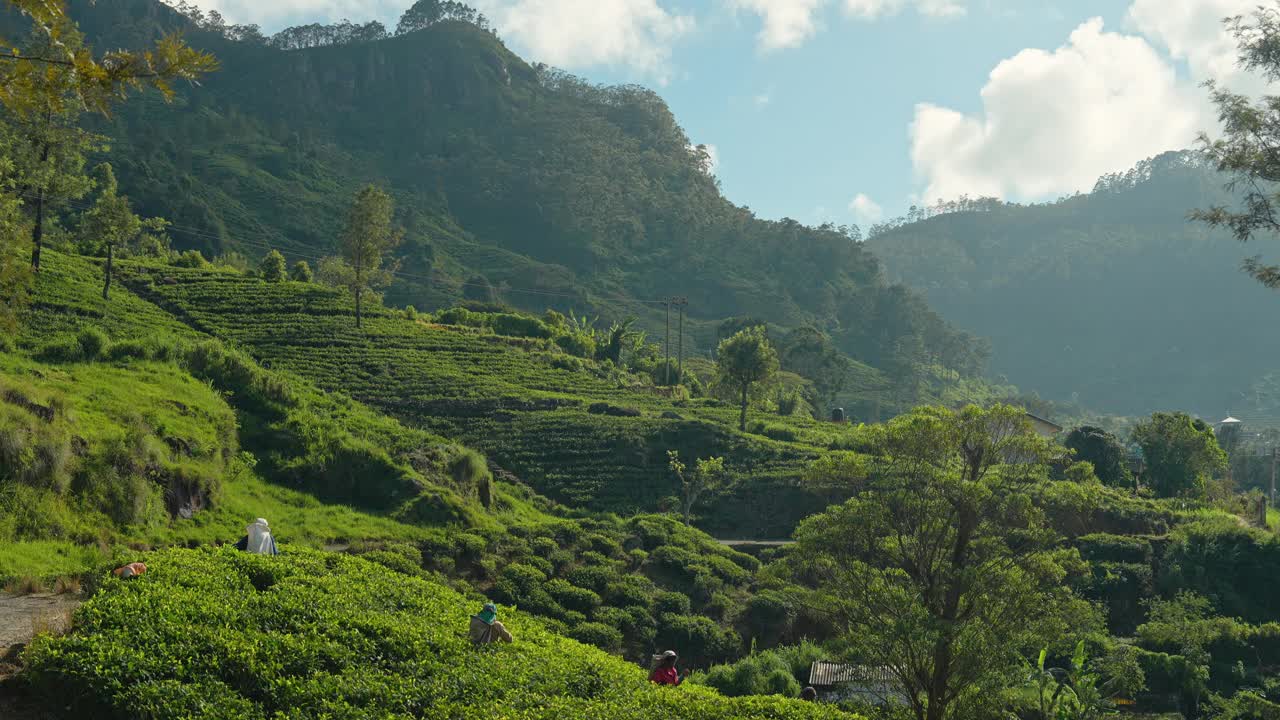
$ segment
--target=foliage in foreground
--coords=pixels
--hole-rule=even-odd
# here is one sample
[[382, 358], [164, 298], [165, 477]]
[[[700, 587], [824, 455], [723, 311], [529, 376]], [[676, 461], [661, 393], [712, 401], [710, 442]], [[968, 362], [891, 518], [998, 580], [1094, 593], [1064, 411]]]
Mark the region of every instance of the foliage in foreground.
[[873, 458], [831, 456], [815, 466], [815, 478], [825, 484], [846, 484], [856, 492], [852, 499], [804, 521], [798, 529], [794, 563], [799, 576], [817, 587], [816, 602], [830, 613], [853, 657], [860, 662], [888, 668], [917, 720], [986, 716], [999, 690], [1013, 683], [1012, 671], [1037, 643], [1087, 632], [1097, 625], [1091, 608], [1063, 583], [1079, 566], [1078, 555], [1061, 552], [1042, 512], [1031, 503], [1027, 488], [1046, 479], [1047, 466], [1061, 451], [1034, 433], [1021, 410], [1002, 404], [986, 411], [972, 406], [959, 411], [925, 407], [872, 430]]
[[253, 556], [230, 550], [169, 550], [145, 556], [150, 572], [136, 581], [105, 580], [101, 592], [78, 612], [75, 630], [68, 637], [37, 639], [27, 654], [29, 682], [80, 716], [174, 718], [190, 716], [252, 718], [359, 717], [542, 718], [769, 718], [773, 720], [849, 717], [831, 709], [775, 698], [728, 699], [698, 687], [662, 688], [648, 684], [642, 670], [597, 650], [548, 633], [539, 622], [519, 612], [503, 612], [503, 619], [516, 636], [515, 644], [475, 649], [466, 638], [467, 619], [477, 601], [426, 580], [411, 578], [360, 559], [288, 548], [280, 557]]

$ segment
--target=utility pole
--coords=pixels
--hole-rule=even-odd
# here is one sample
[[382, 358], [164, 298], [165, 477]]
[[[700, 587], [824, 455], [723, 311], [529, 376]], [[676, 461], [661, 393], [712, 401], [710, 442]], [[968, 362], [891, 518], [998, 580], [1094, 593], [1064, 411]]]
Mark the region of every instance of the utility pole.
[[664, 363], [665, 379], [665, 385], [670, 387], [670, 344], [669, 340], [670, 330], [670, 315], [671, 303], [667, 301], [663, 303], [666, 310], [666, 327], [664, 341], [664, 349], [665, 359]]
[[683, 384], [683, 321], [686, 307], [688, 302], [686, 297], [674, 298], [673, 301], [679, 308], [678, 341], [678, 380]]
[[1273, 447], [1272, 451], [1272, 455], [1270, 487], [1270, 502], [1274, 507], [1276, 500], [1276, 486], [1277, 464], [1280, 459], [1280, 447]]

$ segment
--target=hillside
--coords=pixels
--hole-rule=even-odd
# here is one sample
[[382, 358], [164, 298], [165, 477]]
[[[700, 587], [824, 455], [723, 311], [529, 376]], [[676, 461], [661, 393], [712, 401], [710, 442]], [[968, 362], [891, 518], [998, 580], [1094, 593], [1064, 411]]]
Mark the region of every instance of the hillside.
[[[792, 550], [776, 551], [764, 561], [727, 549], [671, 515], [631, 514], [625, 508], [676, 486], [655, 487], [658, 463], [631, 470], [613, 457], [618, 443], [649, 452], [685, 440], [690, 458], [715, 450], [737, 465], [728, 492], [696, 508], [704, 521], [767, 525], [822, 509], [833, 496], [807, 495], [792, 484], [814, 457], [857, 464], [859, 456], [830, 449], [869, 447], [883, 427], [844, 427], [770, 415], [762, 430], [785, 439], [733, 430], [734, 411], [706, 400], [670, 400], [632, 375], [571, 356], [543, 338], [497, 333], [379, 308], [364, 333], [353, 332], [350, 299], [316, 284], [264, 281], [218, 267], [195, 269], [129, 261], [109, 301], [96, 294], [98, 266], [89, 259], [51, 251], [36, 284], [39, 299], [15, 346], [0, 347], [0, 412], [6, 420], [3, 448], [45, 448], [0, 465], [6, 512], [0, 522], [0, 577], [77, 578], [93, 594], [67, 638], [42, 638], [25, 655], [21, 687], [59, 697], [82, 715], [119, 716], [146, 707], [159, 716], [181, 716], [198, 700], [236, 716], [315, 712], [422, 715], [544, 717], [550, 712], [633, 718], [661, 710], [671, 717], [786, 718], [824, 712], [776, 698], [727, 699], [696, 687], [677, 690], [676, 700], [643, 683], [640, 671], [574, 641], [641, 663], [655, 648], [678, 647], [686, 667], [761, 662], [747, 650], [830, 637], [830, 620], [805, 598], [814, 575], [792, 572]], [[1274, 533], [1245, 527], [1232, 513], [1197, 500], [1138, 498], [1075, 473], [1059, 480], [1044, 466], [1019, 494], [1047, 520], [1064, 565], [1057, 587], [1098, 604], [1063, 632], [1086, 635], [1098, 653], [1120, 653], [1143, 670], [1147, 690], [1134, 696], [1147, 710], [1193, 707], [1205, 685], [1224, 694], [1271, 677], [1266, 667], [1237, 672], [1235, 658], [1270, 658], [1276, 605], [1261, 585], [1280, 559]], [[498, 602], [521, 643], [486, 654], [468, 649], [459, 629], [481, 594]], [[247, 518], [269, 516], [286, 554], [271, 560], [210, 548], [236, 539]], [[1219, 612], [1174, 621], [1152, 610], [1184, 590], [1198, 592]], [[142, 558], [154, 568], [142, 581], [127, 584], [104, 577], [107, 567]], [[615, 509], [602, 515], [557, 504], [526, 488], [525, 479], [580, 506]], [[1175, 641], [1188, 631], [1215, 651], [1205, 662]], [[491, 673], [456, 673], [489, 661], [501, 664]], [[306, 546], [344, 550], [360, 559], [310, 552]], [[461, 443], [489, 451], [490, 466]], [[590, 412], [595, 404], [634, 412]], [[62, 466], [31, 461], [63, 456]], [[1134, 637], [1135, 649], [1108, 636]], [[177, 545], [203, 549], [145, 551]]]
[[651, 333], [664, 327], [661, 300], [676, 295], [688, 297], [688, 344], [694, 353], [711, 350], [719, 320], [748, 314], [785, 328], [811, 324], [830, 332], [839, 347], [856, 359], [885, 370], [909, 347], [924, 361], [973, 375], [986, 360], [984, 342], [950, 328], [918, 298], [884, 283], [877, 260], [857, 242], [857, 231], [761, 220], [722, 197], [715, 179], [659, 96], [641, 87], [598, 87], [542, 66], [531, 66], [508, 51], [496, 37], [465, 23], [443, 22], [418, 32], [373, 42], [285, 51], [191, 27], [189, 21], [153, 0], [90, 4], [82, 0], [71, 4], [91, 43], [139, 45], [168, 29], [184, 29], [190, 42], [213, 51], [224, 68], [170, 106], [148, 99], [123, 107], [103, 130], [113, 138], [109, 157], [126, 191], [145, 212], [173, 220], [175, 243], [214, 255], [236, 250], [254, 258], [274, 246], [294, 259], [331, 254], [342, 212], [355, 189], [370, 181], [387, 184], [399, 206], [398, 220], [407, 230], [399, 279], [387, 295], [389, 303], [433, 310], [464, 298], [497, 299], [538, 313], [549, 306], [613, 320], [635, 315]]
[[431, 581], [408, 577], [362, 560], [300, 550], [278, 560], [225, 551], [164, 551], [145, 558], [151, 571], [138, 582], [105, 581], [105, 587], [81, 612], [82, 621], [70, 637], [39, 642], [29, 652], [29, 681], [81, 717], [134, 717], [305, 718], [321, 716], [349, 718], [421, 717], [546, 719], [587, 716], [615, 720], [660, 716], [666, 718], [787, 720], [853, 718], [835, 710], [779, 698], [725, 698], [701, 688], [661, 688], [646, 682], [642, 669], [550, 633], [525, 613], [503, 612], [518, 643], [476, 650], [466, 638], [465, 627], [477, 601]]
[[1276, 401], [1267, 376], [1275, 371], [1280, 338], [1269, 330], [1280, 300], [1239, 271], [1241, 258], [1268, 250], [1265, 246], [1245, 247], [1186, 218], [1190, 210], [1228, 201], [1219, 175], [1190, 154], [1166, 154], [1141, 164], [1130, 172], [1101, 180], [1093, 192], [1044, 205], [981, 204], [981, 209], [962, 209], [885, 229], [868, 240], [868, 246], [885, 261], [890, 276], [919, 289], [958, 326], [992, 339], [992, 371], [1047, 398], [1126, 415], [1171, 408], [1189, 408], [1215, 420], [1229, 413], [1274, 424]]
[[820, 499], [796, 486], [802, 468], [841, 436], [838, 426], [798, 417], [768, 417], [778, 439], [736, 431], [737, 408], [710, 399], [672, 400], [623, 371], [570, 357], [544, 340], [496, 335], [418, 321], [396, 311], [377, 309], [360, 332], [353, 327], [351, 299], [319, 285], [267, 282], [234, 274], [139, 264], [123, 282], [202, 331], [247, 348], [270, 367], [295, 373], [328, 390], [339, 390], [407, 422], [481, 449], [498, 465], [550, 497], [573, 506], [624, 513], [655, 510], [663, 499], [680, 492], [667, 467], [667, 450], [676, 450], [686, 457], [724, 456], [735, 483], [709, 506], [700, 526], [725, 537], [786, 537], [797, 520], [821, 507]]
[[[708, 527], [721, 525], [749, 537], [768, 531], [784, 537], [799, 518], [822, 507], [822, 497], [795, 484], [809, 459], [839, 435], [821, 422], [778, 417], [767, 429], [787, 432], [804, 442], [738, 433], [735, 411], [703, 400], [678, 409], [689, 419], [662, 417], [676, 406], [616, 368], [612, 377], [543, 341], [436, 325], [380, 309], [368, 321], [375, 343], [351, 330], [351, 300], [313, 283], [269, 283], [220, 268], [197, 270], [131, 262], [109, 301], [98, 295], [94, 262], [51, 250], [35, 287], [37, 298], [15, 346], [0, 345], [0, 500], [0, 581], [75, 575], [135, 547], [234, 542], [249, 517], [268, 516], [283, 542], [314, 547], [347, 546], [402, 568], [406, 563], [531, 610], [565, 633], [585, 625], [584, 639], [636, 659], [677, 638], [693, 664], [732, 658], [758, 634], [777, 635], [748, 610], [760, 563], [667, 516], [644, 515], [680, 489], [665, 464], [667, 449], [679, 448], [690, 459], [723, 452], [734, 479], [719, 497], [709, 494], [694, 510]], [[595, 403], [636, 403], [621, 415], [591, 412]], [[529, 485], [566, 500], [568, 508], [536, 494]], [[262, 363], [228, 346], [234, 344], [262, 356]]]

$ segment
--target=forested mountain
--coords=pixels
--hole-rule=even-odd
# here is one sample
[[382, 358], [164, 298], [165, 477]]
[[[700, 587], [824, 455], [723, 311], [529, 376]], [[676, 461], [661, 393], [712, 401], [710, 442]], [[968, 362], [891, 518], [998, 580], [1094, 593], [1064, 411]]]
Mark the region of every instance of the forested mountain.
[[885, 261], [890, 277], [920, 289], [955, 325], [992, 339], [992, 371], [1047, 397], [1127, 415], [1167, 408], [1190, 408], [1210, 416], [1230, 412], [1242, 416], [1270, 413], [1275, 401], [1260, 382], [1279, 365], [1280, 337], [1273, 330], [1280, 299], [1239, 271], [1242, 258], [1269, 250], [1263, 246], [1244, 246], [1187, 218], [1189, 211], [1230, 200], [1223, 187], [1224, 179], [1194, 153], [1169, 153], [1144, 162], [1128, 172], [1102, 178], [1092, 192], [1048, 204], [1025, 206], [984, 200], [955, 203], [901, 222], [874, 229], [867, 245]]
[[223, 69], [170, 105], [144, 99], [121, 109], [103, 131], [113, 139], [109, 157], [125, 191], [143, 211], [172, 220], [175, 246], [198, 248], [211, 256], [235, 250], [254, 258], [276, 247], [292, 259], [330, 254], [344, 209], [353, 190], [373, 180], [392, 190], [406, 234], [399, 278], [387, 301], [429, 309], [464, 299], [500, 301], [538, 311], [550, 305], [614, 319], [635, 315], [651, 332], [663, 327], [662, 297], [687, 296], [691, 347], [706, 351], [715, 340], [715, 326], [726, 317], [749, 315], [785, 328], [813, 323], [856, 359], [903, 377], [928, 364], [969, 374], [981, 371], [987, 352], [985, 342], [949, 326], [916, 295], [885, 283], [878, 261], [861, 245], [858, 229], [761, 220], [722, 197], [705, 152], [694, 147], [659, 96], [639, 86], [602, 87], [514, 56], [482, 23], [445, 19], [396, 36], [355, 24], [346, 33], [291, 32], [288, 43], [264, 40], [256, 31], [197, 23], [155, 0], [71, 3], [90, 44], [141, 46], [168, 30], [185, 29], [187, 41], [216, 55]]

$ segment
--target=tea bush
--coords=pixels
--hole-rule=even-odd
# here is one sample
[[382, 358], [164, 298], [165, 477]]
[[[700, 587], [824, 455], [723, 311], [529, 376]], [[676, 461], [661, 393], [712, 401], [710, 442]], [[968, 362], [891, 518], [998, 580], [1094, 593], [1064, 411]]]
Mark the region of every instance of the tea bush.
[[[649, 685], [641, 668], [547, 631], [541, 622], [519, 612], [503, 610], [502, 618], [517, 640], [513, 644], [474, 648], [467, 638], [468, 617], [477, 603], [437, 583], [406, 576], [365, 560], [286, 547], [284, 556], [264, 557], [229, 550], [167, 550], [144, 556], [150, 572], [130, 582], [104, 577], [100, 592], [77, 612], [75, 629], [64, 638], [40, 637], [28, 648], [26, 678], [33, 688], [80, 718], [229, 718], [400, 717], [531, 720], [588, 717], [604, 720], [695, 719], [819, 720], [851, 717], [831, 708], [777, 698], [726, 698], [696, 685], [671, 688]], [[604, 637], [608, 628], [586, 627], [578, 632]]]

